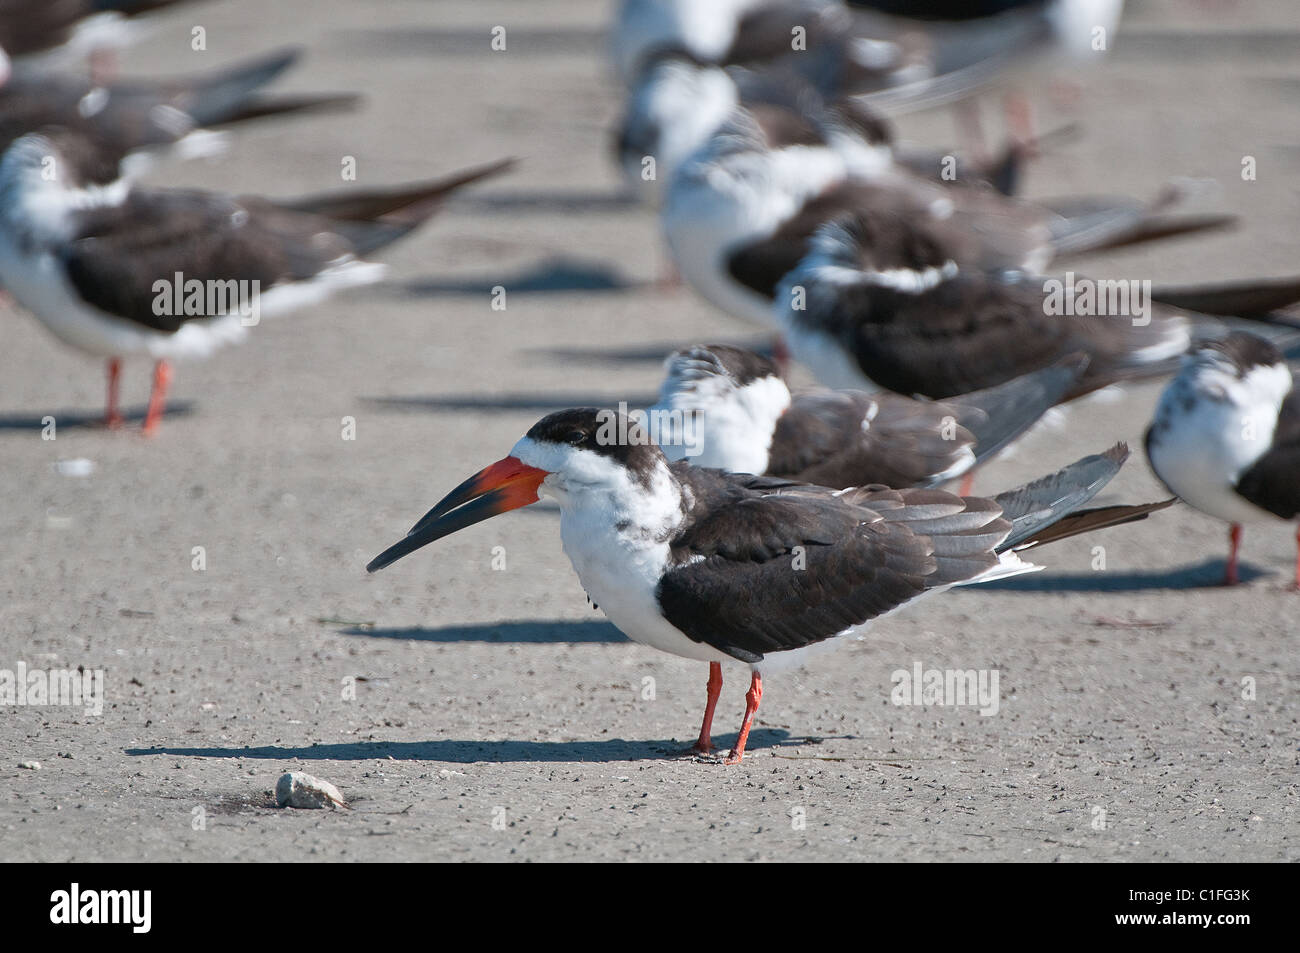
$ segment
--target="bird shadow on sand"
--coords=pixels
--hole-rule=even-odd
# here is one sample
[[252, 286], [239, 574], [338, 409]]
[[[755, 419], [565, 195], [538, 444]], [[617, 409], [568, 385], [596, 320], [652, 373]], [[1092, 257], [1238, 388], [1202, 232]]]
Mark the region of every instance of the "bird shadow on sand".
[[[108, 430], [104, 425], [104, 414], [102, 410], [92, 412], [65, 410], [33, 416], [25, 414], [0, 414], [0, 431], [38, 431], [45, 428], [47, 418], [53, 418], [57, 429], [93, 429]], [[121, 429], [127, 429], [132, 425], [143, 424], [147, 411], [147, 404], [136, 407], [121, 409], [124, 425]], [[164, 417], [185, 416], [193, 412], [195, 405], [194, 401], [176, 401], [165, 404]]]
[[630, 398], [588, 393], [562, 392], [520, 392], [492, 395], [457, 394], [439, 395], [419, 395], [384, 397], [361, 397], [362, 402], [381, 408], [400, 411], [422, 411], [448, 413], [526, 411], [544, 413], [576, 407], [617, 407], [621, 400], [629, 407], [649, 407], [657, 401], [657, 395], [634, 395]]
[[[492, 36], [485, 28], [361, 28], [335, 31], [334, 40], [352, 50], [366, 48], [396, 55], [461, 57], [477, 56], [479, 51], [487, 49]], [[606, 31], [599, 27], [576, 26], [512, 27], [508, 39], [510, 55], [521, 57], [587, 55], [605, 43]]]
[[[614, 738], [597, 741], [565, 741], [561, 742], [505, 740], [491, 741], [450, 739], [410, 742], [377, 741], [322, 744], [298, 747], [268, 745], [255, 747], [162, 747], [125, 749], [124, 754], [133, 757], [152, 756], [270, 760], [286, 762], [309, 761], [356, 761], [377, 760], [424, 761], [465, 764], [484, 763], [609, 762], [675, 759], [686, 759], [685, 750], [690, 741], [677, 739], [636, 740]], [[815, 743], [821, 739], [792, 738], [786, 729], [756, 727], [750, 732], [747, 748], [750, 758], [768, 748]], [[722, 754], [734, 745], [737, 735], [714, 735], [714, 743]]]
[[435, 628], [416, 627], [396, 628], [377, 628], [355, 625], [341, 630], [341, 634], [378, 639], [391, 639], [443, 643], [548, 643], [565, 644], [626, 643], [631, 642], [613, 624], [602, 620], [533, 620], [450, 626]]
[[[978, 585], [978, 589], [1014, 592], [1132, 592], [1166, 590], [1188, 590], [1221, 588], [1226, 564], [1221, 560], [1211, 559], [1196, 565], [1149, 571], [1100, 571], [1083, 574], [1062, 575], [1039, 572], [1008, 578]], [[1239, 578], [1242, 583], [1249, 583], [1271, 574], [1247, 563], [1239, 563]]]
[[623, 292], [643, 285], [624, 276], [617, 268], [605, 263], [556, 258], [549, 259], [516, 274], [503, 276], [498, 273], [479, 279], [444, 280], [428, 278], [414, 280], [394, 285], [397, 292], [410, 296], [424, 297], [457, 295], [490, 296], [503, 289], [507, 295], [521, 295], [580, 292], [589, 293], [614, 293]]
[[1221, 62], [1226, 59], [1294, 56], [1300, 53], [1300, 31], [1280, 29], [1267, 31], [1251, 30], [1235, 31], [1231, 34], [1200, 31], [1187, 32], [1159, 29], [1125, 31], [1123, 44], [1117, 47], [1120, 60], [1149, 64], [1155, 60], [1189, 62], [1201, 62], [1211, 58]]
[[484, 214], [556, 213], [568, 215], [619, 212], [641, 207], [643, 203], [634, 192], [569, 190], [530, 190], [502, 190], [453, 196], [448, 203], [459, 209]]

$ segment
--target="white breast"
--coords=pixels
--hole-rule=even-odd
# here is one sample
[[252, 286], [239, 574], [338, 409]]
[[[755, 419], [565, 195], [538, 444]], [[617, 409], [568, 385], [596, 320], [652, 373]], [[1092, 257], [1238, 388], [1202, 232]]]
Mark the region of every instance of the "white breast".
[[98, 357], [122, 357], [145, 355], [155, 358], [205, 355], [219, 344], [240, 341], [248, 333], [238, 314], [202, 324], [188, 324], [175, 334], [160, 332], [108, 314], [88, 305], [77, 295], [67, 279], [61, 263], [50, 252], [41, 250], [29, 255], [19, 251], [7, 237], [0, 235], [0, 280], [16, 301], [30, 311], [54, 334], [69, 345]]
[[662, 616], [656, 596], [659, 578], [668, 561], [668, 543], [650, 544], [634, 543], [614, 530], [609, 523], [595, 520], [589, 512], [561, 512], [561, 535], [564, 548], [587, 594], [617, 627], [632, 640], [680, 657], [704, 661], [729, 661], [730, 657], [706, 644], [693, 642]]
[[[802, 264], [780, 286], [773, 307], [774, 319], [794, 358], [809, 369], [823, 386], [835, 389], [877, 391], [879, 386], [865, 375], [854, 356], [845, 349], [838, 337], [821, 329], [812, 316], [832, 308], [837, 286], [825, 283]], [[791, 306], [795, 287], [803, 288], [806, 310], [797, 313]]]
[[[1125, 0], [1057, 0], [1048, 9], [1048, 14], [1059, 48], [1071, 59], [1082, 62], [1095, 62], [1113, 47]], [[1097, 50], [1095, 40], [1100, 39], [1097, 30], [1104, 31], [1104, 49]]]
[[[1287, 374], [1285, 367], [1253, 369], [1244, 381], [1236, 381], [1230, 373], [1202, 373], [1195, 378], [1180, 374], [1165, 390], [1157, 407], [1148, 454], [1152, 467], [1171, 491], [1197, 510], [1227, 522], [1240, 523], [1269, 521], [1277, 518], [1245, 500], [1236, 493], [1234, 487], [1243, 473], [1270, 448], [1279, 410], [1276, 400], [1262, 395], [1260, 384], [1265, 375]], [[1218, 400], [1206, 394], [1206, 387], [1219, 387]]]
[[875, 391], [880, 388], [864, 374], [856, 361], [833, 336], [791, 321], [782, 331], [792, 354], [796, 360], [811, 370], [820, 384], [835, 389]]

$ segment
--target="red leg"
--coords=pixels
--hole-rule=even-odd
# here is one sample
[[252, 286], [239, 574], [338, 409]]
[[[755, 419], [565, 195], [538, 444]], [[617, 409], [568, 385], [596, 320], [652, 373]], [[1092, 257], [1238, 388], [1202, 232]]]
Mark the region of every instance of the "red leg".
[[750, 690], [746, 694], [746, 710], [736, 746], [730, 754], [725, 763], [730, 764], [737, 764], [742, 760], [753, 719], [762, 697], [762, 690], [761, 675], [757, 672], [753, 673]]
[[690, 750], [694, 753], [706, 755], [711, 753], [713, 749], [711, 742], [711, 726], [716, 706], [723, 683], [720, 663], [711, 661], [707, 686], [707, 694], [706, 707], [698, 741]]
[[1026, 94], [1017, 91], [1007, 93], [1004, 99], [1004, 107], [1009, 134], [1013, 142], [1022, 149], [1025, 157], [1034, 158], [1038, 153], [1037, 140], [1034, 131], [1033, 111], [1031, 102]]
[[963, 476], [958, 493], [958, 495], [964, 497], [969, 496], [972, 494], [974, 474], [972, 469]]
[[108, 379], [105, 420], [105, 426], [109, 428], [121, 427], [123, 420], [118, 408], [119, 383], [121, 368], [121, 362], [119, 358], [110, 358], [108, 364]]
[[1238, 573], [1238, 557], [1242, 536], [1242, 524], [1233, 523], [1230, 527], [1230, 552], [1225, 574], [1224, 585], [1229, 586], [1235, 585], [1239, 582]]
[[793, 357], [784, 335], [779, 333], [774, 336], [772, 346], [773, 360], [782, 376], [788, 376]]
[[91, 51], [88, 58], [90, 77], [92, 82], [97, 86], [102, 86], [114, 80], [119, 72], [118, 65], [118, 57], [116, 51], [108, 47], [100, 47]]
[[143, 427], [144, 434], [150, 436], [155, 434], [165, 406], [166, 393], [172, 379], [172, 369], [166, 360], [158, 360], [155, 365], [153, 383], [148, 409]]

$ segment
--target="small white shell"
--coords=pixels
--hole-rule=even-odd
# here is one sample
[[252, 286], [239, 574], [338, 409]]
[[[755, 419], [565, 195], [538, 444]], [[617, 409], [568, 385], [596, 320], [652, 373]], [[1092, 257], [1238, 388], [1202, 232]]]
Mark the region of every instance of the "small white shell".
[[328, 807], [347, 807], [342, 795], [337, 788], [328, 782], [305, 773], [291, 772], [283, 775], [278, 779], [276, 787], [276, 804], [281, 807], [286, 806], [303, 809], [316, 809]]

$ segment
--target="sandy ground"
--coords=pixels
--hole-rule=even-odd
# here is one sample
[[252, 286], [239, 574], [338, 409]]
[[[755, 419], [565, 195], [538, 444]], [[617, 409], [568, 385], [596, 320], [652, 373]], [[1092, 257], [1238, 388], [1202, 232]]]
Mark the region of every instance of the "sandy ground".
[[[547, 409], [652, 394], [659, 372], [652, 355], [689, 341], [756, 340], [756, 333], [680, 291], [654, 287], [661, 259], [653, 214], [624, 200], [607, 149], [618, 100], [605, 75], [600, 34], [610, 3], [543, 0], [308, 2], [237, 0], [167, 17], [127, 61], [140, 74], [201, 69], [282, 43], [305, 43], [312, 55], [287, 88], [363, 91], [363, 111], [247, 129], [222, 161], [166, 164], [152, 181], [285, 195], [339, 186], [343, 157], [354, 156], [363, 186], [423, 177], [508, 155], [523, 160], [514, 175], [476, 190], [390, 254], [392, 282], [259, 327], [247, 345], [177, 371], [174, 414], [154, 440], [86, 425], [102, 408], [102, 366], [54, 341], [29, 315], [6, 310], [0, 364], [0, 667], [104, 669], [107, 702], [101, 717], [62, 707], [0, 707], [0, 857], [11, 860], [1218, 860], [1300, 860], [1296, 796], [1297, 595], [1287, 587], [1295, 546], [1284, 526], [1247, 533], [1248, 583], [1230, 592], [1209, 585], [1223, 570], [1225, 527], [1186, 510], [1040, 552], [1040, 575], [927, 601], [800, 671], [769, 679], [746, 762], [730, 768], [671, 758], [698, 730], [706, 668], [629, 643], [589, 605], [560, 548], [554, 512], [522, 511], [459, 534], [373, 578], [361, 567], [466, 475], [500, 456]], [[1078, 120], [1082, 138], [1045, 156], [1029, 175], [1029, 194], [1152, 193], [1175, 176], [1217, 179], [1203, 205], [1242, 214], [1237, 231], [1061, 264], [1098, 274], [1172, 281], [1296, 272], [1300, 18], [1291, 0], [1216, 3], [1135, 2], [1112, 59], [1067, 114], [1036, 93], [1046, 121]], [[1150, 385], [1077, 408], [980, 474], [976, 490], [999, 491], [1122, 439], [1138, 451], [1103, 499], [1153, 499], [1160, 493], [1138, 449], [1158, 388]], [[892, 671], [922, 667], [999, 671], [1000, 711], [891, 705]], [[352, 811], [291, 811], [268, 806], [277, 775], [306, 770], [341, 787]], [[716, 725], [722, 744], [735, 740], [747, 678], [729, 671]], [[932, 144], [954, 139], [950, 114], [907, 118], [903, 136]], [[127, 367], [127, 404], [144, 404], [148, 369]], [[64, 475], [60, 461], [92, 461], [90, 476]], [[507, 51], [489, 50], [492, 26], [507, 27]], [[189, 50], [193, 25], [206, 27], [207, 52]], [[493, 285], [507, 287], [507, 310], [489, 308]], [[1258, 180], [1241, 180], [1242, 157], [1257, 158]], [[42, 440], [40, 418], [57, 419], [57, 440]], [[342, 440], [343, 418], [355, 418], [356, 440]]]

